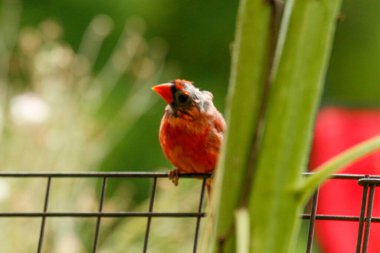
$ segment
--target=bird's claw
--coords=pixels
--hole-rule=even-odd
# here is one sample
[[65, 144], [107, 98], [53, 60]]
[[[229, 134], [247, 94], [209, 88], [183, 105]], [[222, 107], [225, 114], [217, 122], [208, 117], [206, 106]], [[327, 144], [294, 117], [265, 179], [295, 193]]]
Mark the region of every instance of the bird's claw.
[[179, 170], [177, 169], [172, 169], [174, 170], [170, 170], [168, 173], [169, 180], [172, 181], [175, 186], [178, 186], [179, 176]]

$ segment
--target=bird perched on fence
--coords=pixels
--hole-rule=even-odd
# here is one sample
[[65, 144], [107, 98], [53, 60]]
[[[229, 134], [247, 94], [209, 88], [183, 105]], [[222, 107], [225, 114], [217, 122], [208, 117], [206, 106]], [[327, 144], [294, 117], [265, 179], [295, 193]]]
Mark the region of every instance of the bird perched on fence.
[[[217, 110], [212, 101], [213, 95], [207, 91], [201, 91], [197, 88], [189, 81], [179, 79], [152, 87], [152, 89], [160, 95], [167, 104], [161, 123], [159, 133], [159, 141], [162, 149], [166, 157], [176, 168], [169, 172], [169, 178], [176, 186], [178, 183], [178, 177], [179, 173], [209, 173], [215, 170], [216, 165], [225, 127], [225, 122], [221, 113]], [[211, 187], [211, 181], [207, 180], [207, 188], [210, 193]]]

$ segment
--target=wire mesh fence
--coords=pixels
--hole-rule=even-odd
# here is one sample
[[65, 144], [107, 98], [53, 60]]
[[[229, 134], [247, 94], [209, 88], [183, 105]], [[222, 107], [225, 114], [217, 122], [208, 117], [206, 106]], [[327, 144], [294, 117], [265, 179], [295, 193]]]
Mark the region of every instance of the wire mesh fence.
[[[198, 195], [198, 203], [197, 210], [193, 212], [161, 212], [155, 211], [155, 200], [157, 188], [157, 181], [162, 178], [167, 178], [168, 174], [164, 172], [87, 172], [75, 173], [43, 172], [39, 173], [21, 172], [0, 172], [0, 178], [21, 178], [25, 179], [38, 178], [43, 180], [46, 184], [39, 187], [44, 187], [43, 205], [40, 212], [30, 211], [6, 211], [0, 210], [0, 219], [29, 218], [36, 218], [40, 219], [36, 252], [39, 253], [43, 252], [45, 237], [46, 220], [53, 218], [90, 218], [96, 220], [92, 238], [92, 253], [98, 252], [98, 245], [100, 237], [100, 231], [102, 224], [102, 219], [107, 218], [115, 218], [119, 219], [130, 218], [146, 218], [145, 233], [141, 252], [149, 252], [149, 238], [151, 234], [152, 220], [156, 218], [188, 218], [194, 221], [194, 231], [192, 241], [192, 252], [197, 253], [201, 221], [206, 215], [204, 208], [206, 180], [212, 175], [208, 174], [192, 174], [180, 175], [181, 178], [197, 178], [202, 180], [197, 180], [201, 185], [199, 193], [193, 193]], [[380, 177], [364, 175], [337, 174], [332, 176], [330, 180], [346, 180], [356, 182], [362, 189], [362, 194], [360, 212], [357, 216], [353, 215], [335, 214], [326, 214], [318, 213], [318, 201], [320, 197], [320, 191], [316, 191], [305, 211], [300, 217], [308, 222], [308, 230], [307, 243], [305, 251], [307, 253], [313, 252], [313, 243], [315, 236], [315, 225], [318, 220], [331, 221], [357, 222], [357, 235], [356, 248], [351, 252], [362, 253], [367, 252], [369, 240], [370, 229], [372, 223], [380, 223], [380, 217], [373, 217], [373, 208], [375, 200], [375, 188], [380, 185]], [[98, 205], [96, 211], [53, 211], [49, 210], [49, 202], [51, 202], [51, 194], [52, 182], [59, 178], [95, 178], [100, 180], [100, 193], [98, 197]], [[125, 180], [133, 178], [142, 178], [149, 181], [151, 186], [147, 211], [108, 211], [103, 208], [107, 200], [106, 196], [107, 182], [112, 178], [117, 178]]]
[[[363, 175], [357, 174], [336, 174], [331, 176], [331, 181], [336, 181], [340, 180], [356, 182], [361, 189], [362, 194], [361, 199], [360, 212], [356, 215], [332, 214], [322, 214], [317, 212], [318, 202], [320, 198], [320, 189], [317, 190], [310, 201], [310, 207], [308, 212], [301, 215], [302, 220], [303, 219], [309, 220], [309, 226], [306, 253], [312, 253], [312, 245], [314, 237], [315, 225], [316, 221], [335, 221], [354, 222], [357, 226], [357, 238], [355, 244], [357, 248], [351, 248], [349, 252], [364, 253], [368, 251], [371, 224], [376, 223], [380, 223], [380, 217], [373, 217], [373, 213], [375, 200], [375, 191], [376, 187], [380, 186], [380, 177], [378, 176]], [[329, 222], [329, 226], [333, 226], [335, 225]], [[340, 200], [334, 199], [330, 201], [338, 201]], [[330, 192], [324, 192], [324, 194], [328, 194]], [[307, 175], [311, 173], [304, 173]]]
[[[212, 175], [208, 174], [192, 174], [180, 175], [181, 178], [201, 178], [201, 189], [199, 193], [199, 204], [196, 212], [158, 212], [154, 211], [155, 198], [158, 178], [168, 178], [168, 173], [154, 172], [93, 172], [71, 173], [59, 173], [55, 172], [51, 173], [11, 173], [1, 172], [0, 178], [42, 178], [46, 179], [43, 205], [40, 212], [19, 212], [15, 211], [5, 212], [0, 211], [0, 219], [11, 218], [41, 218], [41, 221], [36, 252], [39, 253], [43, 252], [43, 248], [45, 233], [46, 220], [50, 218], [96, 218], [96, 224], [93, 238], [92, 253], [98, 252], [97, 249], [102, 221], [103, 218], [128, 218], [133, 217], [146, 218], [146, 227], [142, 252], [148, 252], [148, 248], [151, 224], [153, 218], [191, 218], [195, 220], [193, 244], [193, 252], [197, 252], [197, 249], [201, 219], [205, 217], [205, 213], [203, 210], [205, 194], [206, 179]], [[52, 182], [59, 178], [97, 178], [101, 179], [101, 189], [99, 197], [99, 205], [96, 211], [63, 211], [58, 212], [49, 210], [50, 195]], [[148, 210], [144, 211], [123, 211], [111, 212], [102, 210], [106, 200], [105, 194], [107, 187], [107, 183], [110, 178], [120, 178], [124, 179], [133, 178], [144, 178], [151, 181], [151, 187]]]

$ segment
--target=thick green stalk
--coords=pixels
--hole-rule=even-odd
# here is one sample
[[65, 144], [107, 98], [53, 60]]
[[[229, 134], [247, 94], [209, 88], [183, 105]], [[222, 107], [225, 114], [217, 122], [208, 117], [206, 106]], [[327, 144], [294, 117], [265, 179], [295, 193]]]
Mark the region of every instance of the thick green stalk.
[[252, 221], [251, 226], [252, 235], [251, 246], [251, 252], [282, 253], [291, 253], [295, 251], [295, 243], [300, 221], [298, 215], [301, 210], [302, 204], [296, 193], [296, 187], [305, 168], [309, 151], [314, 118], [319, 102], [325, 74], [338, 12], [341, 0], [288, 0], [286, 4], [283, 23], [289, 25], [283, 25], [280, 33], [273, 85], [269, 99], [264, 131], [249, 206]]
[[[283, 17], [275, 57], [273, 53], [273, 39], [277, 37], [275, 32], [276, 0], [242, 0], [239, 10], [232, 67], [231, 82], [227, 107], [227, 120], [228, 128], [217, 171], [215, 190], [210, 215], [212, 221], [209, 225], [201, 252], [233, 252], [236, 248], [245, 250], [245, 245], [233, 246], [236, 241], [235, 228], [239, 228], [239, 233], [252, 232], [249, 252], [282, 253], [293, 253], [299, 224], [298, 217], [302, 204], [298, 189], [302, 173], [305, 169], [311, 138], [313, 122], [320, 97], [338, 11], [341, 0], [287, 0]], [[238, 212], [237, 226], [233, 214], [238, 210], [244, 210], [248, 204], [249, 215], [241, 216]], [[247, 217], [250, 221], [250, 229], [241, 229], [242, 217]], [[268, 101], [263, 94], [268, 88], [271, 83]], [[251, 191], [247, 192], [250, 187], [252, 174], [254, 178]], [[241, 201], [248, 192], [248, 202]], [[263, 128], [259, 131], [259, 121]]]
[[234, 43], [230, 84], [226, 113], [226, 119], [228, 128], [221, 154], [217, 171], [213, 196], [210, 213], [211, 218], [204, 237], [201, 252], [212, 252], [219, 251], [218, 247], [231, 250], [224, 252], [234, 252], [234, 231], [235, 211], [239, 205], [247, 174], [249, 159], [254, 137], [258, 124], [258, 119], [263, 98], [263, 84], [266, 80], [269, 65], [272, 7], [270, 1], [258, 0], [241, 0], [237, 20], [236, 35]]

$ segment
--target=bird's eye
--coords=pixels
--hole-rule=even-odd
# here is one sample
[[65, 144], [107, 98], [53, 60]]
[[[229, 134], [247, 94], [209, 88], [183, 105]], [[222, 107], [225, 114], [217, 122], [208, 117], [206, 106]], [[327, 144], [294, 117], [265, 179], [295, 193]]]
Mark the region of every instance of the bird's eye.
[[184, 103], [188, 101], [189, 97], [188, 95], [183, 94], [179, 94], [178, 97], [178, 102], [180, 103]]

